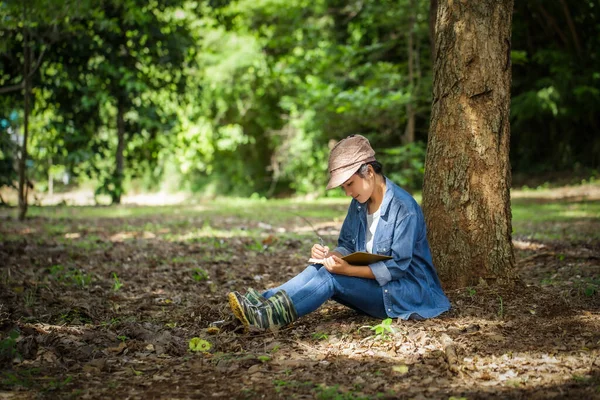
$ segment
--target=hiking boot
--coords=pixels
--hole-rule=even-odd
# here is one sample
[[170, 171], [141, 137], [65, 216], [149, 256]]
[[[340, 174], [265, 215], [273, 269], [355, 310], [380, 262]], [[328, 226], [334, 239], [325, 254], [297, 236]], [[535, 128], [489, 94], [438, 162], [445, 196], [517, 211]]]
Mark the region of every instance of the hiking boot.
[[252, 288], [247, 288], [247, 292], [244, 296], [245, 299], [249, 301], [252, 305], [257, 306], [258, 306], [267, 302], [267, 299], [266, 299], [256, 290]]
[[245, 327], [252, 326], [262, 329], [276, 328], [290, 324], [298, 318], [296, 310], [291, 300], [285, 291], [281, 290], [267, 300], [262, 304], [257, 306], [253, 305], [243, 296], [237, 292], [232, 292], [228, 294], [229, 304], [236, 318], [242, 322]]

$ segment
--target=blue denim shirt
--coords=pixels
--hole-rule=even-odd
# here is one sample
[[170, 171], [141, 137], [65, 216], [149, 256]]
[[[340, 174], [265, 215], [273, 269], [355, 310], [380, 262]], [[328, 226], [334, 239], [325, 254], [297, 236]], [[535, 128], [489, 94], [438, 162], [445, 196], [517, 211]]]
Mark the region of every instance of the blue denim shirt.
[[[432, 318], [450, 309], [450, 304], [441, 287], [440, 281], [434, 268], [426, 234], [426, 227], [423, 214], [419, 205], [410, 194], [386, 178], [386, 191], [380, 208], [381, 212], [373, 243], [373, 253], [392, 256], [393, 259], [377, 262], [369, 266], [382, 289], [384, 303], [388, 317], [408, 319], [414, 312], [425, 318]], [[356, 251], [366, 251], [367, 205], [352, 200], [338, 239], [338, 247], [334, 250], [345, 256]]]

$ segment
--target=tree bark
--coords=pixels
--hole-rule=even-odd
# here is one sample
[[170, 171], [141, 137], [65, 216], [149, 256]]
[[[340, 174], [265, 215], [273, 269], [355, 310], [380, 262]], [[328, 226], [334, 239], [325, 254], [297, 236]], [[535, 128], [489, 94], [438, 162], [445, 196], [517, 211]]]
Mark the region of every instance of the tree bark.
[[[24, 64], [23, 68], [24, 86], [24, 116], [23, 139], [20, 156], [19, 165], [18, 205], [19, 207], [18, 219], [22, 221], [25, 219], [28, 207], [28, 201], [27, 197], [28, 193], [27, 187], [28, 183], [26, 171], [27, 166], [26, 162], [28, 157], [27, 145], [29, 128], [28, 124], [29, 120], [29, 99], [31, 82], [31, 78], [29, 73], [30, 69], [30, 52], [31, 50], [29, 42], [28, 27], [24, 22], [23, 31], [23, 46]], [[26, 21], [26, 8], [24, 4], [23, 21]]]
[[115, 187], [112, 196], [112, 202], [115, 204], [120, 204], [123, 184], [124, 168], [124, 161], [125, 131], [125, 125], [124, 120], [125, 108], [122, 100], [118, 99], [117, 110], [117, 127], [118, 141], [116, 153]]
[[509, 118], [511, 73], [510, 48], [513, 0], [483, 0], [475, 2], [445, 0], [440, 1], [436, 26], [432, 113], [423, 190], [423, 204], [434, 262], [445, 287], [452, 288], [477, 284], [480, 280], [510, 282], [514, 275], [514, 257], [511, 236], [509, 138], [510, 132]]

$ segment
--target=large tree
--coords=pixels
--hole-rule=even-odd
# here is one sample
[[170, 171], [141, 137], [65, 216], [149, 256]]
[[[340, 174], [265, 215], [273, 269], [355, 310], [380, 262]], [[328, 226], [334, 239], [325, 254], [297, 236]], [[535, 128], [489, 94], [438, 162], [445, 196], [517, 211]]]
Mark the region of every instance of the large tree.
[[473, 2], [444, 0], [439, 2], [435, 27], [435, 43], [432, 112], [424, 180], [423, 201], [434, 262], [446, 287], [460, 287], [475, 284], [482, 279], [508, 281], [513, 273], [514, 259], [511, 234], [509, 139], [510, 131], [509, 119], [511, 74], [511, 28], [513, 0], [485, 0]]

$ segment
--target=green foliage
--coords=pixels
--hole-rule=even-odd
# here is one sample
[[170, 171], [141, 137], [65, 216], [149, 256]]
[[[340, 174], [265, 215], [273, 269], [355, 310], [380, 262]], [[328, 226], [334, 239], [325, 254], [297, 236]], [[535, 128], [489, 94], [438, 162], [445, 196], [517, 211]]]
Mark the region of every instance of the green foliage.
[[425, 153], [426, 155], [425, 145], [421, 142], [414, 142], [404, 146], [384, 149], [380, 158], [385, 168], [384, 173], [396, 183], [405, 188], [414, 190], [421, 189], [424, 175]]
[[12, 387], [17, 386], [28, 388], [34, 386], [34, 378], [41, 373], [40, 372], [39, 368], [32, 368], [16, 371], [2, 371], [0, 374], [0, 384], [4, 386]]
[[194, 280], [198, 282], [209, 279], [209, 275], [207, 271], [201, 268], [195, 268], [194, 267], [192, 276]]
[[119, 279], [116, 273], [114, 272], [112, 273], [113, 281], [113, 291], [115, 292], [119, 291], [123, 284]]
[[17, 177], [17, 172], [15, 167], [16, 161], [17, 145], [11, 136], [8, 129], [10, 125], [9, 119], [3, 118], [0, 117], [0, 188], [4, 186], [13, 187]]
[[212, 349], [212, 344], [206, 340], [198, 338], [199, 337], [193, 337], [189, 342], [189, 350], [193, 352], [200, 352], [204, 353], [210, 351], [211, 347]]
[[[28, 44], [40, 61], [33, 74], [30, 150], [27, 171], [37, 191], [67, 190], [73, 185], [94, 186], [97, 202], [119, 202], [124, 193], [136, 190], [191, 190], [210, 196], [222, 194], [265, 197], [308, 193], [339, 197], [339, 191], [325, 192], [329, 145], [351, 133], [368, 135], [390, 179], [412, 191], [421, 188], [431, 101], [432, 73], [428, 20], [429, 2], [424, 0], [390, 3], [371, 0], [343, 5], [330, 2], [239, 0], [227, 2], [112, 0], [101, 2], [66, 0], [28, 0], [25, 16], [22, 2], [10, 0], [0, 8], [4, 34], [0, 38], [0, 89], [18, 85], [22, 80], [25, 31], [31, 36]], [[589, 173], [600, 167], [600, 140], [598, 135], [600, 100], [599, 17], [592, 2], [568, 1], [545, 6], [532, 1], [515, 3], [512, 44], [513, 92], [511, 115], [511, 162], [514, 172], [538, 173], [560, 169]], [[22, 90], [0, 94], [0, 186], [15, 184], [18, 152], [16, 133], [23, 130]], [[415, 142], [409, 144], [404, 134], [411, 108], [415, 114]], [[573, 29], [557, 32], [547, 20], [571, 21]], [[414, 65], [409, 66], [408, 37], [412, 37]], [[122, 151], [123, 169], [116, 164]]]
[[382, 340], [389, 340], [391, 335], [395, 334], [395, 330], [392, 325], [394, 320], [391, 318], [386, 318], [379, 324], [373, 326], [367, 325], [358, 329], [368, 328], [375, 332], [375, 338]]
[[312, 338], [318, 340], [327, 340], [329, 337], [329, 335], [325, 333], [321, 332], [317, 332], [312, 334]]
[[[598, 56], [600, 29], [596, 7], [593, 2], [568, 1], [541, 6], [536, 2], [515, 2], [515, 16], [513, 24], [513, 80], [511, 114], [512, 125], [511, 146], [511, 164], [517, 171], [540, 172], [562, 170], [580, 170], [585, 167], [597, 168], [600, 162], [600, 139], [597, 134], [598, 126], [597, 116], [600, 105], [600, 60]], [[544, 26], [550, 20], [567, 20], [571, 25], [570, 35], [557, 35], [555, 30], [535, 29], [534, 26]]]
[[29, 289], [24, 292], [24, 301], [25, 307], [30, 308], [34, 306], [36, 302], [36, 291], [33, 289]]
[[75, 286], [79, 286], [83, 288], [89, 285], [91, 282], [92, 277], [85, 272], [79, 269], [71, 268], [66, 268], [61, 265], [54, 265], [49, 268], [49, 272], [52, 278], [60, 282], [64, 282]]
[[475, 289], [471, 287], [467, 287], [466, 289], [468, 294], [471, 298], [472, 299], [473, 299], [476, 293], [476, 290]]
[[73, 380], [72, 376], [68, 376], [63, 380], [57, 380], [51, 379], [45, 387], [44, 386], [44, 391], [57, 391], [62, 390]]
[[17, 339], [20, 335], [17, 330], [11, 330], [8, 334], [4, 339], [0, 340], [0, 361], [4, 360], [10, 362], [14, 357], [18, 355], [16, 345]]
[[342, 391], [338, 385], [331, 386], [323, 385], [319, 385], [315, 387], [316, 394], [316, 398], [320, 400], [366, 400], [371, 397], [362, 395], [351, 390], [349, 391]]
[[580, 281], [577, 286], [579, 293], [587, 297], [591, 297], [595, 295], [600, 294], [600, 278], [585, 278]]

